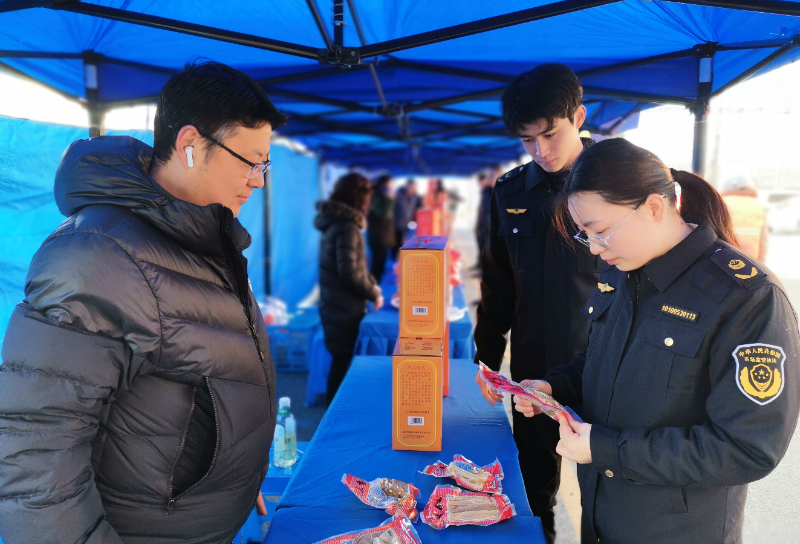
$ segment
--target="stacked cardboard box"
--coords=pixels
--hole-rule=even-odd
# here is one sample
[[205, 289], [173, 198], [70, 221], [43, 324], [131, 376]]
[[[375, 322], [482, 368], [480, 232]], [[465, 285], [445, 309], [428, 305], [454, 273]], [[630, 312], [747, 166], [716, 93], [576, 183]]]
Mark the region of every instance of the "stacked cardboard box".
[[450, 303], [448, 238], [441, 236], [417, 236], [410, 239], [400, 250], [400, 329], [393, 356], [393, 445], [395, 450], [441, 451], [442, 413], [442, 397], [449, 394], [449, 343], [447, 314]]

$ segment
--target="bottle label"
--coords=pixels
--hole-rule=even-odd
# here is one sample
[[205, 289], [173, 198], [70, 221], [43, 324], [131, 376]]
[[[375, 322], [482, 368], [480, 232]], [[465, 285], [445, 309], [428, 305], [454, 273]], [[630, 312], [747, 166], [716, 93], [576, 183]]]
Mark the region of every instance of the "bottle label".
[[274, 445], [276, 453], [280, 451], [281, 453], [285, 448], [285, 431], [283, 425], [276, 425], [274, 439]]

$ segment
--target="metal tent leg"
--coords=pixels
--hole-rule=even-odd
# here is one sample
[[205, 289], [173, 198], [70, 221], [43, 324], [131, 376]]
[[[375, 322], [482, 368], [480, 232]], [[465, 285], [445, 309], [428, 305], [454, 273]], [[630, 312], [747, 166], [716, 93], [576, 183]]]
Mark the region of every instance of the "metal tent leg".
[[694, 135], [693, 147], [692, 172], [702, 177], [704, 174], [704, 167], [706, 151], [706, 143], [708, 111], [707, 102], [703, 103], [695, 107], [694, 114], [695, 114]]

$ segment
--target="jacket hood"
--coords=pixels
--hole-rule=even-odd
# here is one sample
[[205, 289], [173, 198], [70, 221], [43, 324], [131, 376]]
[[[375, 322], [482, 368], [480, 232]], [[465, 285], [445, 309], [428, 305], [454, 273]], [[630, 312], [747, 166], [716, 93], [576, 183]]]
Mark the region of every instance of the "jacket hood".
[[107, 136], [75, 141], [66, 150], [56, 174], [54, 187], [55, 199], [61, 213], [68, 217], [91, 205], [110, 205], [126, 208], [149, 223], [189, 251], [210, 256], [223, 256], [225, 251], [222, 233], [229, 233], [235, 246], [241, 251], [250, 245], [251, 238], [239, 221], [234, 218], [231, 210], [219, 204], [200, 206], [177, 199], [155, 182], [148, 174], [153, 158], [153, 149], [139, 140], [125, 136]]
[[354, 222], [362, 231], [366, 226], [366, 219], [364, 213], [354, 208], [336, 200], [326, 200], [317, 203], [318, 214], [315, 220], [315, 225], [318, 230], [325, 231], [334, 223], [341, 220], [348, 220]]

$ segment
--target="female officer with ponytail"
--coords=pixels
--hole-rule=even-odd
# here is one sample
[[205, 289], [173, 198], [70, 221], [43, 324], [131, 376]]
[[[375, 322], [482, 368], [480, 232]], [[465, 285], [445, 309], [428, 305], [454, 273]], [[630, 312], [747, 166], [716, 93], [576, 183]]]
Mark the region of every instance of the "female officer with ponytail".
[[[749, 259], [736, 249], [729, 215], [718, 193], [706, 182], [690, 173], [670, 171], [655, 155], [622, 139], [611, 139], [587, 149], [576, 162], [556, 208], [562, 234], [568, 235], [608, 262], [596, 290], [582, 310], [589, 319], [587, 350], [568, 364], [548, 372], [544, 380], [528, 382], [568, 405], [583, 405], [584, 424], [561, 417], [559, 454], [577, 463], [582, 497], [582, 542], [637, 543], [685, 542], [711, 544], [740, 542], [747, 483], [763, 478], [777, 466], [788, 446], [796, 424], [800, 400], [800, 344], [797, 318], [778, 280], [761, 264]], [[515, 397], [516, 409], [529, 417], [537, 412], [528, 401]]]

